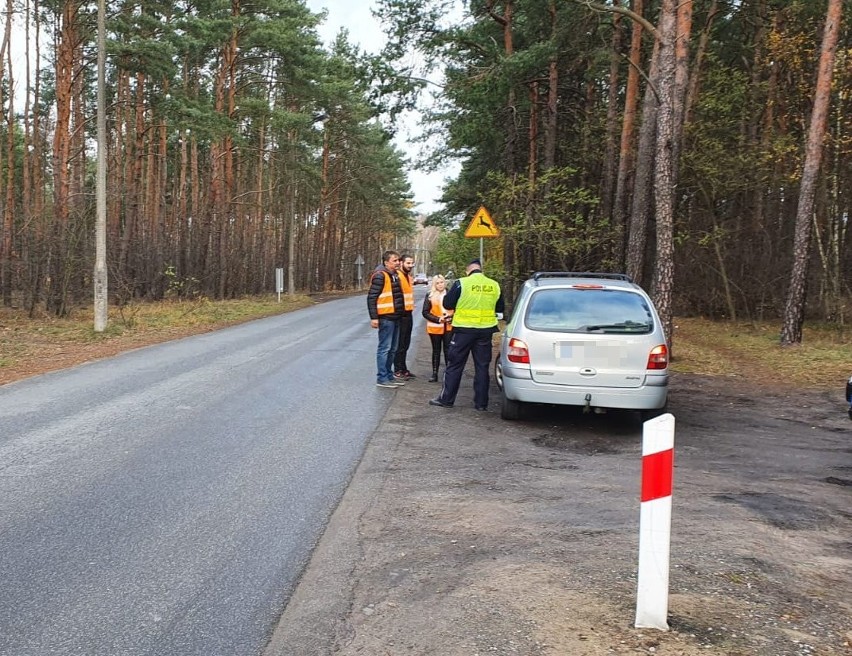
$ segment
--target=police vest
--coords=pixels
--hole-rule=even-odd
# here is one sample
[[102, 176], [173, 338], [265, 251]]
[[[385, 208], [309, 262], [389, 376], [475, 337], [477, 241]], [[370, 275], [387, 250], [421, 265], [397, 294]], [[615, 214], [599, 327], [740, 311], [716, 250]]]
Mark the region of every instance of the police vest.
[[[427, 321], [426, 330], [427, 328], [427, 333], [440, 335], [452, 330], [452, 325], [444, 322], [437, 323], [429, 321]], [[430, 313], [438, 317], [444, 317], [447, 313], [443, 307], [442, 302], [445, 292], [439, 296], [436, 301], [434, 297], [430, 298], [431, 302], [431, 306]]]
[[458, 328], [488, 328], [495, 327], [497, 323], [495, 308], [500, 296], [500, 288], [497, 282], [480, 273], [475, 273], [459, 280], [461, 287], [461, 293], [453, 317], [453, 325]]

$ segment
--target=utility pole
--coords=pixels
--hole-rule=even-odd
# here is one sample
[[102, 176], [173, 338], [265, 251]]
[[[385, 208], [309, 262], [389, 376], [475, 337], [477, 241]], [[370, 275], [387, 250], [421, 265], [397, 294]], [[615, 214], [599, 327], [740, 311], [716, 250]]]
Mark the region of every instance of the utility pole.
[[106, 329], [108, 320], [108, 276], [106, 264], [106, 136], [105, 99], [105, 0], [98, 0], [97, 70], [97, 152], [96, 185], [96, 253], [93, 279], [94, 283], [94, 332], [102, 332]]

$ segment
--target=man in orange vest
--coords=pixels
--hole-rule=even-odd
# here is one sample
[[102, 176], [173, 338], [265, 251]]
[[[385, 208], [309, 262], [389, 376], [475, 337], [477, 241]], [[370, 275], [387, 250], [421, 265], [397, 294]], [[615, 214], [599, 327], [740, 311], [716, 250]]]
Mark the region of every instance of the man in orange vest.
[[390, 249], [382, 254], [383, 264], [373, 272], [367, 296], [367, 306], [370, 318], [371, 327], [378, 330], [377, 368], [377, 386], [385, 388], [395, 388], [406, 384], [403, 380], [394, 379], [393, 367], [399, 336], [399, 321], [405, 312], [405, 300], [398, 270], [400, 259], [399, 253]]
[[413, 278], [412, 272], [415, 265], [415, 258], [404, 253], [401, 257], [399, 274], [405, 305], [405, 311], [399, 322], [400, 333], [394, 361], [394, 378], [399, 381], [417, 377], [407, 369], [406, 359], [407, 352], [410, 346], [413, 326], [413, 311], [414, 307]]

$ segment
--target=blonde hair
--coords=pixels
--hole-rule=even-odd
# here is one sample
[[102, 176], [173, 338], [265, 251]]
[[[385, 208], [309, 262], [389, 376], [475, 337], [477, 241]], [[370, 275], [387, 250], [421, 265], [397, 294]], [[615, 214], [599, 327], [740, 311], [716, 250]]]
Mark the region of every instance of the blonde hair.
[[442, 282], [446, 283], [445, 277], [439, 274], [435, 274], [432, 278], [430, 285], [429, 295], [430, 297], [437, 291], [436, 286], [436, 282]]

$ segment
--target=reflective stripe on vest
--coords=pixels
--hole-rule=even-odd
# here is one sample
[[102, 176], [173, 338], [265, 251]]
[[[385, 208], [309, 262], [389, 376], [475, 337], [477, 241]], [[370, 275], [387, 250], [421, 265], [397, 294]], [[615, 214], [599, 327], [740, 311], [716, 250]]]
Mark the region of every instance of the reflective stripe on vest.
[[383, 289], [377, 300], [377, 312], [379, 315], [388, 314], [393, 314], [395, 310], [392, 289], [391, 276], [385, 271], [378, 271], [373, 275], [382, 274], [384, 277], [384, 284]]
[[[440, 335], [452, 330], [452, 324], [448, 324], [443, 322], [438, 323], [427, 321], [426, 330], [427, 328], [427, 333]], [[438, 300], [431, 299], [431, 307], [430, 312], [435, 316], [442, 317], [447, 315], [446, 311], [443, 307], [442, 302], [445, 292], [440, 294]]]
[[495, 307], [500, 295], [500, 288], [497, 282], [479, 273], [460, 279], [461, 293], [453, 317], [453, 325], [458, 328], [490, 328], [497, 325]]
[[411, 280], [408, 274], [401, 272], [399, 272], [398, 277], [404, 300], [404, 306], [406, 311], [413, 311], [414, 307], [414, 294]]

